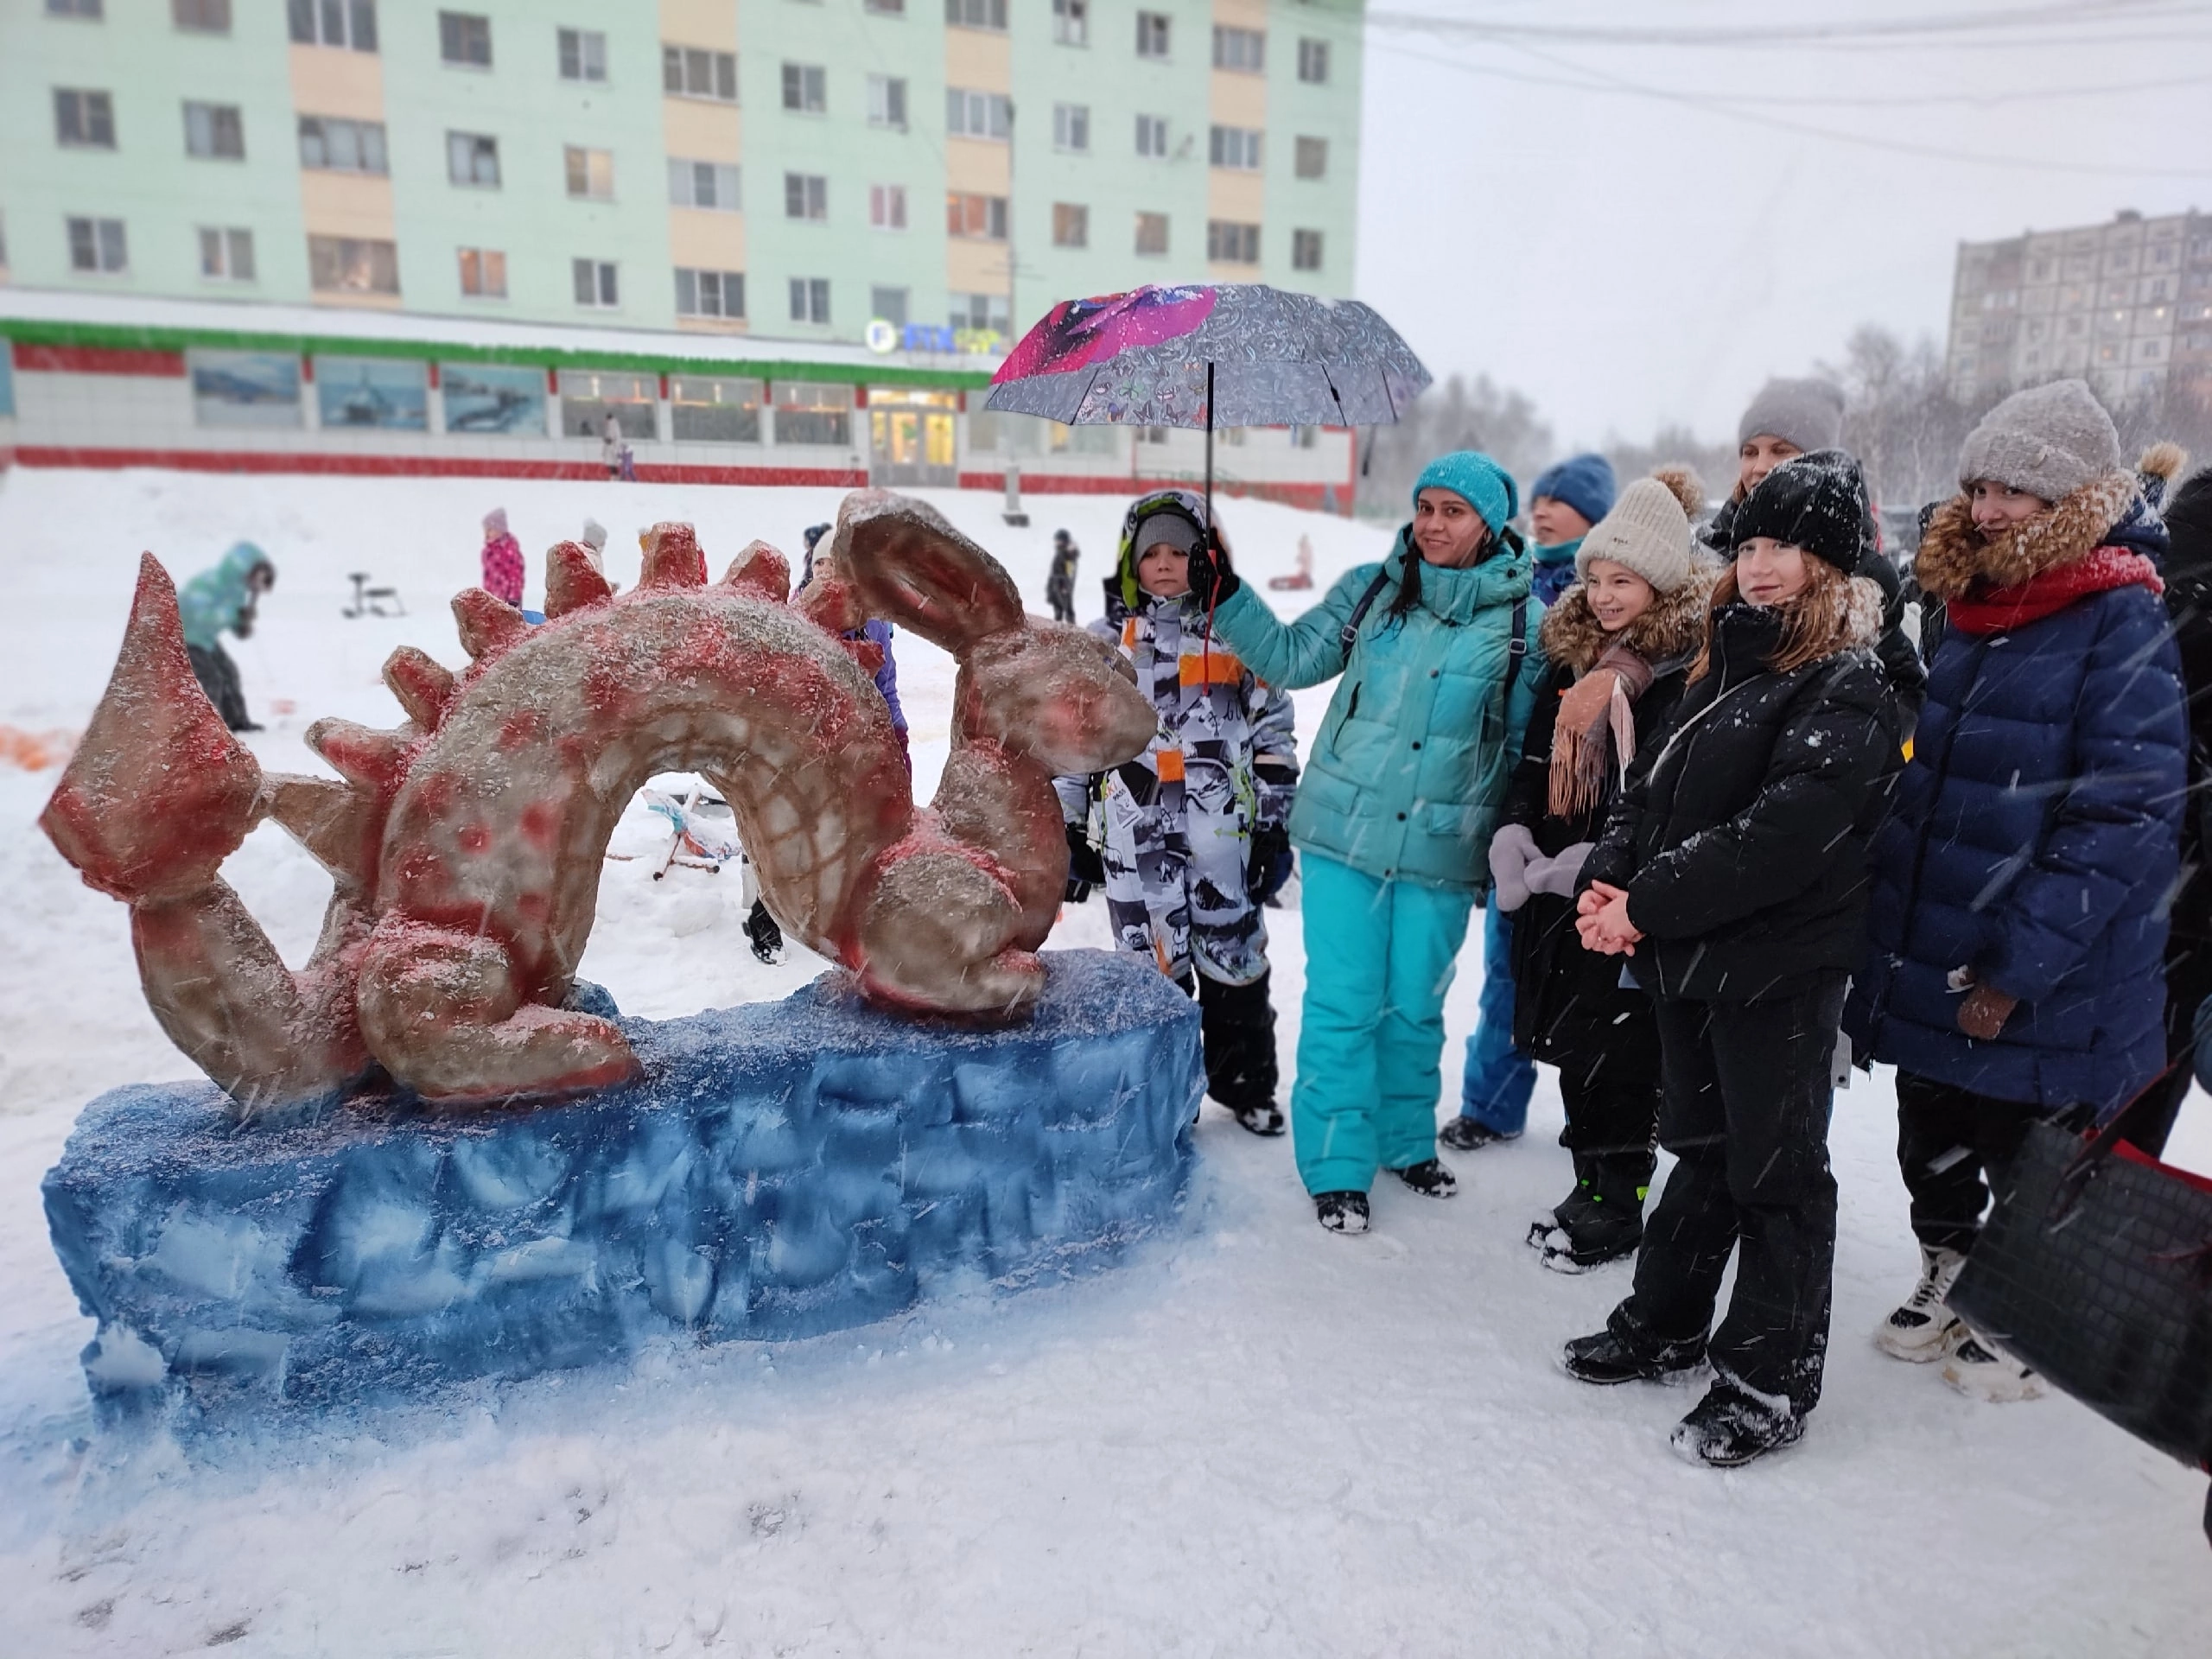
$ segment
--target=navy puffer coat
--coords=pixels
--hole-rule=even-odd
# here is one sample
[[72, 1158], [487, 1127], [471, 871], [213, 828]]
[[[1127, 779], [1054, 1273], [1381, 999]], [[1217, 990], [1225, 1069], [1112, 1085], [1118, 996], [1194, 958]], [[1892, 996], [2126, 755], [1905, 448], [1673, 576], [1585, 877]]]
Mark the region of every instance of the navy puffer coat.
[[[2188, 736], [2178, 659], [2157, 580], [2135, 539], [2112, 545], [2111, 531], [2135, 515], [2133, 478], [2119, 473], [2086, 486], [1994, 544], [1974, 530], [1963, 495], [1938, 510], [1917, 562], [1923, 587], [1950, 601], [1950, 620], [1931, 664], [1928, 699], [1893, 816], [1876, 838], [1868, 952], [1844, 1021], [1859, 1052], [1980, 1095], [2052, 1108], [2082, 1103], [2112, 1109], [2146, 1084], [2163, 1066], [2166, 906], [2177, 878]], [[1965, 970], [2018, 1001], [1993, 1041], [1976, 1041], [1958, 1027]]]

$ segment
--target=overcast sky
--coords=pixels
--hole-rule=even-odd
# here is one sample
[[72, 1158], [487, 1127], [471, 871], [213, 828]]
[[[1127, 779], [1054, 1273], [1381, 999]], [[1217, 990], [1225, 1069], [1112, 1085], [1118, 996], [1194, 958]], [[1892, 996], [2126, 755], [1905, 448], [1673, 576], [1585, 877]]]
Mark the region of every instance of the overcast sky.
[[[2212, 4], [2201, 0], [2120, 0], [2071, 6], [2080, 22], [2034, 29], [1995, 20], [2055, 10], [2044, 0], [1847, 0], [1821, 6], [1704, 0], [1370, 0], [1365, 73], [1357, 290], [1400, 329], [1436, 375], [1484, 372], [1535, 397], [1563, 445], [1648, 436], [1668, 418], [1728, 439], [1747, 397], [1768, 374], [1805, 372], [1864, 321], [1942, 341], [1957, 243], [2109, 220], [2117, 210], [2212, 212]], [[1749, 42], [1780, 29], [1977, 16], [1976, 30], [1916, 39], [1682, 47], [1522, 37], [1513, 43], [1394, 26], [1413, 15], [1548, 29], [1713, 29]], [[1941, 155], [1904, 154], [1786, 130], [1774, 122], [2027, 165], [1983, 165]], [[1590, 89], [1598, 81], [1657, 89], [1661, 97]]]

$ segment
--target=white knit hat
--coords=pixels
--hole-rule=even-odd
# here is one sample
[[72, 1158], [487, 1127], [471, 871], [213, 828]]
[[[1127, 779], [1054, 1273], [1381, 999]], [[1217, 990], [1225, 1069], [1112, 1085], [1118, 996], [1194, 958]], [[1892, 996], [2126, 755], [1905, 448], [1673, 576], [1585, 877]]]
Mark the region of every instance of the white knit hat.
[[2124, 470], [2115, 424], [2083, 380], [2074, 378], [2049, 383], [2013, 394], [1991, 410], [1968, 436], [1962, 448], [1960, 476], [1963, 486], [1987, 479], [2055, 502], [2105, 474]]
[[1586, 581], [1592, 563], [1601, 558], [1620, 564], [1649, 582], [1658, 594], [1672, 594], [1689, 582], [1693, 569], [1690, 523], [1685, 502], [1702, 504], [1703, 485], [1686, 468], [1669, 468], [1652, 476], [1636, 480], [1621, 491], [1611, 511], [1586, 535], [1574, 557], [1577, 578]]

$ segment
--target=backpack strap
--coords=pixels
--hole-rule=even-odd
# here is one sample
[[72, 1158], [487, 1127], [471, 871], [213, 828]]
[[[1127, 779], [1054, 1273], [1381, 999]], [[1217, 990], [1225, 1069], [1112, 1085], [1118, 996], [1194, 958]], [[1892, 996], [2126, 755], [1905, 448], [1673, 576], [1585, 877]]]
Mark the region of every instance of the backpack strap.
[[1391, 580], [1386, 565], [1372, 581], [1357, 602], [1339, 635], [1340, 647], [1348, 660], [1361, 625], [1377, 598]]
[[1510, 701], [1522, 670], [1523, 659], [1528, 653], [1526, 625], [1529, 599], [1525, 594], [1515, 601], [1511, 613], [1507, 667], [1503, 683], [1502, 717], [1510, 723]]

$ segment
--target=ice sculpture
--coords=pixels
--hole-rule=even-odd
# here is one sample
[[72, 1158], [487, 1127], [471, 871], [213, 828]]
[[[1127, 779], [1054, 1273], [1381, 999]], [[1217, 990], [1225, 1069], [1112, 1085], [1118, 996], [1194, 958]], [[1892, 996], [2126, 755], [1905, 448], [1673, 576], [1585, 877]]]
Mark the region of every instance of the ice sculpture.
[[[1115, 657], [1078, 629], [1029, 619], [1007, 573], [925, 505], [885, 492], [849, 494], [813, 577], [793, 607], [784, 556], [755, 541], [712, 586], [690, 525], [664, 523], [645, 534], [642, 581], [618, 598], [575, 542], [548, 554], [545, 626], [473, 588], [453, 602], [469, 666], [456, 675], [413, 647], [394, 652], [384, 677], [409, 718], [391, 732], [324, 719], [306, 737], [340, 779], [264, 774], [209, 707], [188, 666], [169, 577], [146, 555], [124, 642], [108, 690], [41, 823], [88, 883], [128, 903], [143, 985], [164, 1031], [246, 1114], [340, 1096], [378, 1069], [433, 1103], [506, 1101], [606, 1088], [638, 1075], [632, 1045], [611, 1020], [569, 1006], [572, 979], [592, 925], [604, 849], [626, 801], [655, 772], [702, 771], [730, 800], [769, 908], [787, 931], [853, 971], [861, 994], [887, 1009], [1007, 1020], [1027, 1014], [1045, 982], [1038, 956], [1065, 880], [1065, 843], [1051, 778], [1118, 765], [1146, 747], [1156, 716]], [[918, 810], [887, 709], [836, 632], [873, 615], [952, 652], [959, 663], [951, 754], [931, 810]], [[332, 873], [334, 892], [317, 948], [303, 971], [289, 971], [219, 869], [264, 815], [276, 818]]]

